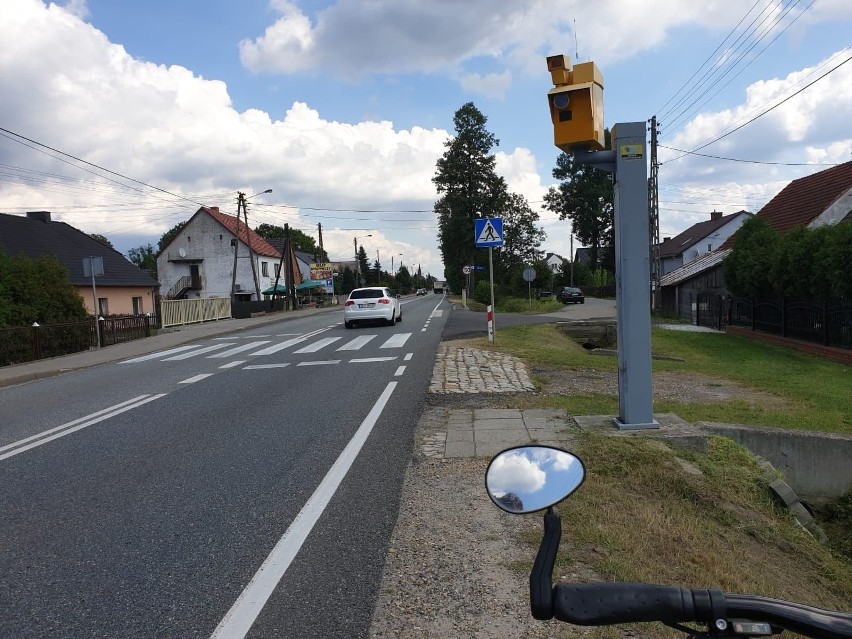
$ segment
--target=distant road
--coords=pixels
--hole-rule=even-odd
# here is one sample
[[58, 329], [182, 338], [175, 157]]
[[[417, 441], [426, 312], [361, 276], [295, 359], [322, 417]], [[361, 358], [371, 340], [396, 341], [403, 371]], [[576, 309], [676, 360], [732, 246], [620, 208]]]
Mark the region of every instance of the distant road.
[[[499, 313], [495, 314], [495, 322], [497, 329], [517, 326], [575, 320], [602, 319], [615, 319], [616, 315], [615, 300], [594, 298], [586, 298], [585, 304], [570, 304], [555, 312], [543, 314]], [[487, 321], [485, 312], [468, 311], [459, 305], [455, 305], [442, 334], [443, 340], [487, 336]]]

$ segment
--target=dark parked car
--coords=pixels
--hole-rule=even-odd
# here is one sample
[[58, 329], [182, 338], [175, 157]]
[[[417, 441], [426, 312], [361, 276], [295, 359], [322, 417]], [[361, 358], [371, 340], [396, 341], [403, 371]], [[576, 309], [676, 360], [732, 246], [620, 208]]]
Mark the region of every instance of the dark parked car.
[[583, 292], [579, 288], [571, 287], [565, 287], [560, 293], [560, 298], [565, 304], [576, 303], [584, 304], [585, 299]]

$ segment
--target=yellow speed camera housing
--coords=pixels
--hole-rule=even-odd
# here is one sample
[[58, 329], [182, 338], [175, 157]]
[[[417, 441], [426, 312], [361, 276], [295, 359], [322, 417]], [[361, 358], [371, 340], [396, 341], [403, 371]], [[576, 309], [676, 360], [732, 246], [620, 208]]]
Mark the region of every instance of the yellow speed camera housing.
[[554, 144], [564, 152], [570, 153], [576, 150], [603, 150], [605, 146], [603, 104], [603, 78], [601, 72], [593, 62], [577, 64], [571, 69], [569, 56], [563, 55], [554, 55], [547, 58], [548, 69], [551, 73], [554, 88], [548, 92], [548, 100], [554, 131]]

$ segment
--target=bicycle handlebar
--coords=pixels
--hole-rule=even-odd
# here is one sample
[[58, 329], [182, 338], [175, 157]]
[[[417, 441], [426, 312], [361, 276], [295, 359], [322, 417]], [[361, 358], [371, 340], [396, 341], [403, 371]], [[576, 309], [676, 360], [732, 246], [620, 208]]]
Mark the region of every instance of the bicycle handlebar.
[[694, 622], [713, 623], [717, 620], [742, 618], [765, 622], [817, 639], [849, 639], [852, 635], [852, 614], [829, 611], [794, 603], [757, 596], [723, 593], [717, 590], [685, 589], [677, 587], [621, 582], [609, 582], [598, 584], [559, 584], [554, 587], [554, 616], [559, 620], [579, 625], [606, 625], [623, 623], [657, 621], [673, 623]]

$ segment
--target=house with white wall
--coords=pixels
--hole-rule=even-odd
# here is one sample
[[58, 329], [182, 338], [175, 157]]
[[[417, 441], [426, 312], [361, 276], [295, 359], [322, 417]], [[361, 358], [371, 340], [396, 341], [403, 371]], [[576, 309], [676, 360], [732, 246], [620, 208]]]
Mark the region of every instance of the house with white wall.
[[739, 229], [745, 220], [753, 214], [743, 210], [726, 216], [717, 211], [713, 211], [709, 220], [695, 224], [676, 236], [664, 238], [659, 247], [661, 267], [661, 276], [674, 271], [718, 248]]
[[[173, 299], [204, 297], [230, 297], [233, 281], [236, 301], [258, 301], [264, 298], [256, 293], [274, 286], [281, 261], [281, 252], [235, 217], [221, 212], [218, 207], [201, 207], [157, 255], [158, 274], [161, 286], [160, 293], [164, 298]], [[296, 285], [302, 280], [299, 268], [294, 264], [294, 278]], [[285, 278], [282, 272], [279, 283]]]

